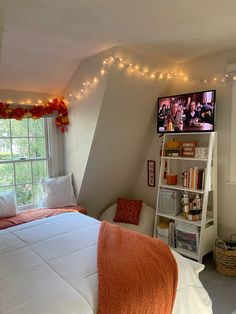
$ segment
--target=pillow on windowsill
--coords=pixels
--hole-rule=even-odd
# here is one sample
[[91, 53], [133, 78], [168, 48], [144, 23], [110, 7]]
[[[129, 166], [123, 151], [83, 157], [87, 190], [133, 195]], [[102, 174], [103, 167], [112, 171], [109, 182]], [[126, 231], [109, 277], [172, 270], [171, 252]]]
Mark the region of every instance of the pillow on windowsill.
[[117, 201], [117, 205], [116, 214], [113, 220], [114, 222], [118, 222], [127, 223], [138, 225], [139, 223], [139, 219], [143, 201], [141, 200], [131, 200], [122, 198], [118, 198]]
[[0, 194], [0, 218], [6, 218], [15, 216], [17, 212], [16, 209], [16, 199], [15, 192], [3, 192], [1, 193]]
[[44, 179], [41, 180], [42, 189], [43, 193], [43, 197], [42, 206], [46, 208], [55, 208], [67, 206], [76, 206], [77, 202], [75, 197], [73, 188], [72, 183], [72, 178], [71, 174], [69, 175]]

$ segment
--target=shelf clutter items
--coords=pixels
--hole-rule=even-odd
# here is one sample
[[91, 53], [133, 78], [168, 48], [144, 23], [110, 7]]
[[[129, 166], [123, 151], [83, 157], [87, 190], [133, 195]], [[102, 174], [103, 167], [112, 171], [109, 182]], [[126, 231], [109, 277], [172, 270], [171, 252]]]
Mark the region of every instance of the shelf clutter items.
[[178, 133], [174, 134], [168, 133], [164, 133], [161, 151], [161, 160], [159, 180], [157, 195], [157, 202], [154, 235], [160, 238], [166, 242], [173, 248], [183, 255], [201, 262], [204, 255], [213, 250], [217, 231], [216, 204], [217, 206], [216, 183], [217, 177], [216, 132], [199, 133]]

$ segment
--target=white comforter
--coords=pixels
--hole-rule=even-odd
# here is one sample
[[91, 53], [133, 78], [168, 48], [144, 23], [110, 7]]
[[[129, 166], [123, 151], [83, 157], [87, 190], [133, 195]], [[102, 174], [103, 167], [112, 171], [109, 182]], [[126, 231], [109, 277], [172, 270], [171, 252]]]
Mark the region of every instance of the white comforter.
[[[97, 272], [97, 240], [100, 222], [94, 219], [78, 213], [66, 213], [56, 216], [39, 220], [0, 231], [0, 313], [21, 314], [78, 314], [96, 313], [98, 289]], [[175, 253], [174, 254], [178, 264], [179, 278], [177, 292], [174, 309], [174, 313], [183, 314], [197, 314], [212, 313], [211, 306], [211, 301], [193, 269], [186, 259]]]

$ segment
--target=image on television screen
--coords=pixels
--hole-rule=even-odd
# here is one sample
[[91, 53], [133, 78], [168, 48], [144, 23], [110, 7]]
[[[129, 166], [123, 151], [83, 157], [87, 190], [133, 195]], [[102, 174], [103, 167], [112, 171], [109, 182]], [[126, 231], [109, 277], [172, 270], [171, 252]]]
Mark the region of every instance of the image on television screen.
[[157, 105], [157, 133], [174, 132], [205, 132], [214, 131], [214, 124], [215, 108], [216, 104], [215, 100], [216, 96], [216, 91], [214, 90], [207, 91], [197, 92], [173, 96], [164, 97], [158, 98]]

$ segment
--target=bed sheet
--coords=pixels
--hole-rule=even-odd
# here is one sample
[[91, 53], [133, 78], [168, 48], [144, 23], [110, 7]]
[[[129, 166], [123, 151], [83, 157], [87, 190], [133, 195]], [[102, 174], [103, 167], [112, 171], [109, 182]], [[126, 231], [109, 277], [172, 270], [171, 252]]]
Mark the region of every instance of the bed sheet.
[[[96, 313], [97, 309], [98, 286], [97, 267], [97, 241], [100, 225], [99, 221], [79, 213], [65, 213], [58, 216], [42, 219], [0, 231], [0, 314], [73, 314], [77, 313], [82, 314]], [[206, 291], [203, 287], [190, 263], [177, 253], [172, 252], [178, 264], [179, 277], [176, 298], [173, 313], [178, 314], [206, 314], [212, 313], [211, 306], [211, 301]]]

